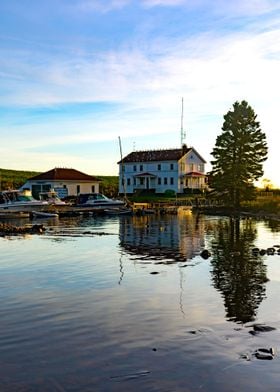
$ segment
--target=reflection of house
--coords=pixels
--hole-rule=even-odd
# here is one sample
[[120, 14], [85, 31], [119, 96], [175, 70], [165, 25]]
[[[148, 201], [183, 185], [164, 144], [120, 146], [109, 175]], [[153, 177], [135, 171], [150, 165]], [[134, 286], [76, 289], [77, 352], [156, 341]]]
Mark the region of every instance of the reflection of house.
[[124, 187], [127, 193], [133, 193], [139, 190], [152, 190], [156, 193], [163, 193], [167, 190], [172, 190], [177, 193], [182, 193], [188, 189], [204, 189], [206, 186], [205, 165], [205, 161], [194, 148], [188, 148], [184, 144], [182, 148], [162, 150], [138, 151], [130, 153], [119, 162], [119, 192], [124, 193]]
[[176, 261], [185, 261], [190, 259], [199, 254], [204, 245], [204, 220], [202, 217], [182, 214], [183, 215], [165, 215], [160, 217], [155, 215], [137, 216], [127, 219], [120, 220], [120, 242], [122, 247], [132, 254], [148, 256], [149, 260], [156, 259], [168, 259]]
[[61, 198], [69, 196], [75, 196], [81, 193], [99, 192], [99, 185], [100, 181], [97, 177], [91, 176], [74, 169], [60, 168], [55, 168], [51, 170], [33, 177], [28, 180], [21, 188], [27, 188], [31, 190], [34, 197], [38, 196], [40, 192], [50, 191], [50, 189], [54, 189]]

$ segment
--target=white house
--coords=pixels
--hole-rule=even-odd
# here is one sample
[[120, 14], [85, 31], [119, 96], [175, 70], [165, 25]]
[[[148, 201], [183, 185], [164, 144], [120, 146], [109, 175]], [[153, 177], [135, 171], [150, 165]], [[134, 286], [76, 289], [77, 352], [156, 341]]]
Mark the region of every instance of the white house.
[[99, 192], [99, 186], [100, 180], [96, 177], [86, 174], [74, 169], [64, 168], [55, 168], [51, 170], [40, 174], [28, 179], [26, 183], [20, 189], [30, 189], [34, 197], [38, 197], [39, 193], [48, 191], [53, 188], [61, 199], [68, 196], [76, 196], [81, 193], [88, 193]]
[[205, 161], [193, 147], [188, 148], [185, 144], [182, 148], [161, 150], [136, 151], [129, 154], [119, 162], [119, 192], [131, 194], [140, 190], [151, 190], [156, 193], [163, 193], [169, 189], [177, 193], [182, 193], [196, 189], [202, 190], [206, 188]]

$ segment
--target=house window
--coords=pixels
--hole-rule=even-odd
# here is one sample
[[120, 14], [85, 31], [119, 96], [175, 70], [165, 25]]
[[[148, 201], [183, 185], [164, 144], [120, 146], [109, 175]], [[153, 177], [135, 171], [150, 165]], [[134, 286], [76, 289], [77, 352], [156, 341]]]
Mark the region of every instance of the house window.
[[45, 192], [49, 191], [51, 188], [51, 184], [45, 184], [43, 185], [42, 186], [42, 191]]
[[144, 185], [144, 178], [140, 178], [140, 185]]
[[174, 164], [172, 162], [170, 165], [170, 170], [174, 170]]
[[127, 180], [127, 186], [130, 186], [131, 184], [131, 179], [129, 177]]
[[167, 185], [168, 181], [167, 177], [164, 177], [164, 184]]
[[194, 169], [194, 164], [190, 164], [190, 171], [193, 171]]
[[198, 166], [198, 170], [199, 172], [203, 172], [204, 171], [204, 167], [203, 164], [199, 164]]
[[173, 185], [174, 183], [174, 178], [172, 176], [170, 179], [170, 185]]
[[77, 194], [81, 193], [80, 192], [80, 185], [77, 185], [76, 190], [77, 190]]
[[136, 186], [136, 178], [134, 176], [133, 181], [133, 185]]
[[140, 165], [140, 171], [143, 171], [143, 165]]
[[157, 167], [159, 172], [161, 169], [161, 164], [157, 164], [159, 165]]
[[133, 171], [136, 172], [137, 170], [137, 166], [135, 165], [133, 165]]
[[92, 185], [91, 189], [92, 193], [95, 193], [95, 185]]
[[161, 185], [161, 178], [159, 176], [158, 181], [158, 185]]

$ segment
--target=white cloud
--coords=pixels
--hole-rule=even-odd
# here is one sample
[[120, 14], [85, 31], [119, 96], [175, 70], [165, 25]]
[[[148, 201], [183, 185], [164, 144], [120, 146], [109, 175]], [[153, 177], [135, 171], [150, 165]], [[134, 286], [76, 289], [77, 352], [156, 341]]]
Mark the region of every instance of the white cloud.
[[182, 5], [188, 3], [186, 0], [142, 0], [142, 4], [147, 7], [164, 6], [175, 6]]
[[219, 13], [223, 13], [232, 16], [260, 15], [273, 11], [279, 10], [280, 6], [278, 0], [236, 0], [232, 1], [224, 0], [215, 0], [214, 7], [215, 11]]
[[[157, 38], [145, 43], [130, 41], [120, 50], [84, 55], [80, 52], [70, 60], [60, 56], [50, 58], [39, 52], [36, 55], [36, 63], [32, 62], [32, 52], [2, 50], [0, 58], [0, 67], [4, 76], [1, 89], [7, 93], [0, 96], [0, 105], [40, 106], [57, 105], [68, 103], [99, 102], [115, 102], [121, 104], [122, 110], [98, 118], [88, 115], [84, 118], [66, 120], [62, 119], [55, 123], [35, 124], [21, 127], [22, 137], [18, 133], [12, 144], [18, 157], [32, 168], [37, 159], [48, 161], [47, 155], [32, 152], [25, 155], [21, 152], [30, 147], [37, 148], [58, 145], [116, 140], [119, 134], [125, 139], [129, 139], [147, 135], [148, 142], [151, 146], [153, 135], [163, 134], [165, 140], [179, 140], [180, 120], [180, 99], [184, 95], [185, 107], [185, 125], [189, 143], [195, 146], [208, 161], [217, 135], [220, 131], [224, 115], [235, 100], [246, 99], [254, 108], [268, 137], [271, 148], [268, 161], [265, 165], [268, 177], [277, 182], [277, 162], [278, 154], [274, 146], [278, 146], [278, 104], [280, 100], [279, 55], [280, 30], [276, 28], [275, 19], [270, 23], [266, 20], [264, 28], [255, 24], [251, 30], [249, 25], [246, 32], [236, 32], [226, 33], [222, 36], [212, 32], [169, 40]], [[12, 127], [4, 129], [8, 134], [7, 139], [1, 134], [1, 167], [6, 161], [9, 168], [11, 141], [10, 136], [18, 131]], [[238, 2], [238, 12], [260, 12], [262, 4], [267, 11], [273, 6], [273, 2], [255, 2], [256, 10], [251, 10], [248, 2]], [[62, 153], [58, 155], [51, 155], [52, 162], [57, 162], [60, 158], [65, 166], [72, 157]], [[72, 165], [79, 167], [88, 164], [87, 158], [73, 158]], [[122, 6], [126, 2], [108, 2], [112, 6]], [[100, 2], [86, 2], [97, 7]], [[117, 159], [112, 157], [112, 167]], [[41, 137], [36, 137], [39, 129]]]
[[75, 4], [75, 9], [78, 9], [84, 12], [93, 11], [97, 11], [103, 13], [104, 13], [116, 10], [121, 9], [127, 5], [132, 1], [130, 0], [80, 0]]

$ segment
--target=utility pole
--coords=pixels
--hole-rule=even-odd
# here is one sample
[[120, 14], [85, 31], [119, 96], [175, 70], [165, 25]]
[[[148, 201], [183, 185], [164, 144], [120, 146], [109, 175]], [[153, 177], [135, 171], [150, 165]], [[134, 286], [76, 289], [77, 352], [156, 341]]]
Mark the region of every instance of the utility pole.
[[121, 160], [121, 169], [120, 174], [121, 178], [121, 182], [123, 189], [124, 197], [125, 201], [127, 201], [126, 190], [126, 186], [124, 176], [124, 168], [123, 161], [122, 150], [121, 139], [119, 135], [118, 140], [119, 138], [119, 144]]

